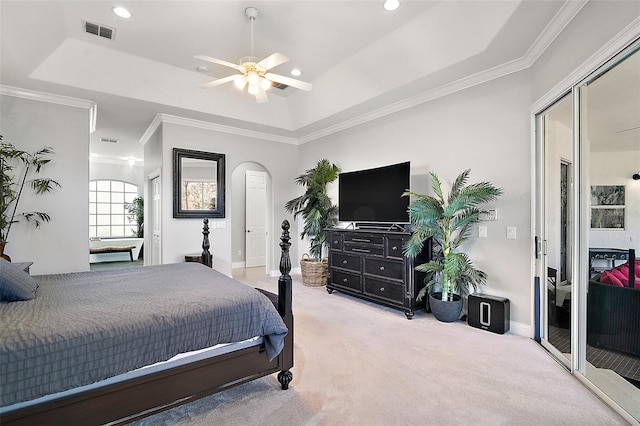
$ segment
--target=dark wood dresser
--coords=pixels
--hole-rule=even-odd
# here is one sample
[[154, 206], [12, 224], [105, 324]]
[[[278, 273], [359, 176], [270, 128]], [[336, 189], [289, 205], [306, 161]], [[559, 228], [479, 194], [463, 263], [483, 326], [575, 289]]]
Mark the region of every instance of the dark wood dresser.
[[421, 255], [413, 259], [403, 256], [403, 245], [411, 236], [410, 232], [340, 229], [330, 229], [326, 231], [328, 244], [330, 248], [328, 257], [329, 271], [327, 282], [327, 290], [330, 294], [335, 290], [387, 306], [403, 310], [408, 320], [414, 316], [414, 311], [419, 305], [416, 300], [417, 293], [423, 285], [424, 274], [415, 271], [413, 266], [430, 261], [431, 245], [429, 240]]

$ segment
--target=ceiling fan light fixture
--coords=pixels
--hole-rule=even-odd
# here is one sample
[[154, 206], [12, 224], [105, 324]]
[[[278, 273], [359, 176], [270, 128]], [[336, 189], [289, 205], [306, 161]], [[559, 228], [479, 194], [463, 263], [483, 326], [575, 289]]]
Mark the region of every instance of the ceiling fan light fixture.
[[247, 83], [247, 79], [245, 75], [236, 75], [234, 79], [234, 85], [240, 90], [244, 89], [244, 88]]
[[[249, 18], [251, 26], [251, 55], [243, 58], [236, 64], [223, 60], [204, 55], [196, 55], [195, 58], [231, 68], [240, 72], [242, 74], [228, 76], [211, 81], [200, 86], [203, 88], [212, 88], [232, 81], [238, 89], [243, 90], [248, 84], [247, 91], [249, 94], [254, 95], [258, 103], [265, 103], [269, 101], [266, 92], [271, 86], [275, 85], [280, 88], [291, 86], [298, 89], [308, 91], [312, 89], [312, 84], [270, 72], [270, 70], [290, 60], [289, 58], [280, 53], [274, 53], [259, 61], [254, 55], [254, 40], [253, 27], [254, 21], [259, 14], [258, 10], [253, 7], [249, 7], [245, 9], [245, 15]], [[298, 70], [293, 72], [294, 76], [302, 73]]]
[[265, 78], [261, 78], [260, 80], [260, 84], [261, 88], [265, 91], [269, 89], [272, 86], [272, 82], [270, 81]]
[[257, 72], [255, 71], [249, 71], [247, 74], [247, 80], [250, 85], [257, 85], [259, 82], [260, 78]]

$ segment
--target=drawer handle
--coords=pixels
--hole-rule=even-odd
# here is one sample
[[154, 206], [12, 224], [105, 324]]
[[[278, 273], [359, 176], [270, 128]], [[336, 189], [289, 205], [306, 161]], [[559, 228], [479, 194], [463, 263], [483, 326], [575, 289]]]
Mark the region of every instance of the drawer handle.
[[397, 249], [397, 246], [393, 246], [392, 249], [394, 251], [398, 250]]
[[381, 292], [384, 292], [385, 290], [384, 286], [383, 288], [382, 286], [380, 289]]
[[343, 264], [347, 264], [348, 262], [346, 259], [342, 261]]
[[343, 282], [346, 283], [348, 282], [348, 279], [347, 278], [343, 278]]
[[380, 266], [380, 271], [384, 271], [385, 269], [385, 267], [384, 266]]
[[338, 244], [339, 242], [339, 240], [334, 240], [334, 244]]
[[352, 247], [352, 251], [359, 252], [368, 253], [372, 252], [371, 251], [367, 249], [353, 248]]
[[371, 241], [369, 239], [357, 238], [352, 238], [352, 241], [363, 242], [367, 242], [367, 243]]

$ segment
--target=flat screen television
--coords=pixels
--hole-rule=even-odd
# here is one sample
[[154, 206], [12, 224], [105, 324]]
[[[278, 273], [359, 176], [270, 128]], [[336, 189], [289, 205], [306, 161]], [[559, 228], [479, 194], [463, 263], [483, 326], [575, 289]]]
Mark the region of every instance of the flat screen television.
[[341, 173], [339, 177], [339, 194], [338, 198], [339, 220], [343, 222], [404, 223], [409, 223], [409, 218], [407, 210], [409, 205], [409, 197], [402, 197], [403, 193], [410, 188], [410, 161], [387, 166], [358, 171]]

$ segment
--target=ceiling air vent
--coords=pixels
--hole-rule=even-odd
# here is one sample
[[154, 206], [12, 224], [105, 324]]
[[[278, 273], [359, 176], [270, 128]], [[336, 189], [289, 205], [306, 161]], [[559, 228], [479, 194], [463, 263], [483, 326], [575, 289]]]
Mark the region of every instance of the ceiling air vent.
[[117, 139], [113, 139], [101, 137], [100, 140], [100, 142], [110, 143], [114, 143], [115, 144], [119, 142], [119, 140]]
[[105, 26], [98, 24], [96, 24], [85, 21], [84, 26], [86, 32], [94, 35], [109, 39], [109, 40], [113, 40], [115, 33], [115, 29], [110, 27]]
[[272, 86], [278, 89], [283, 90], [290, 86], [280, 83], [272, 82]]

